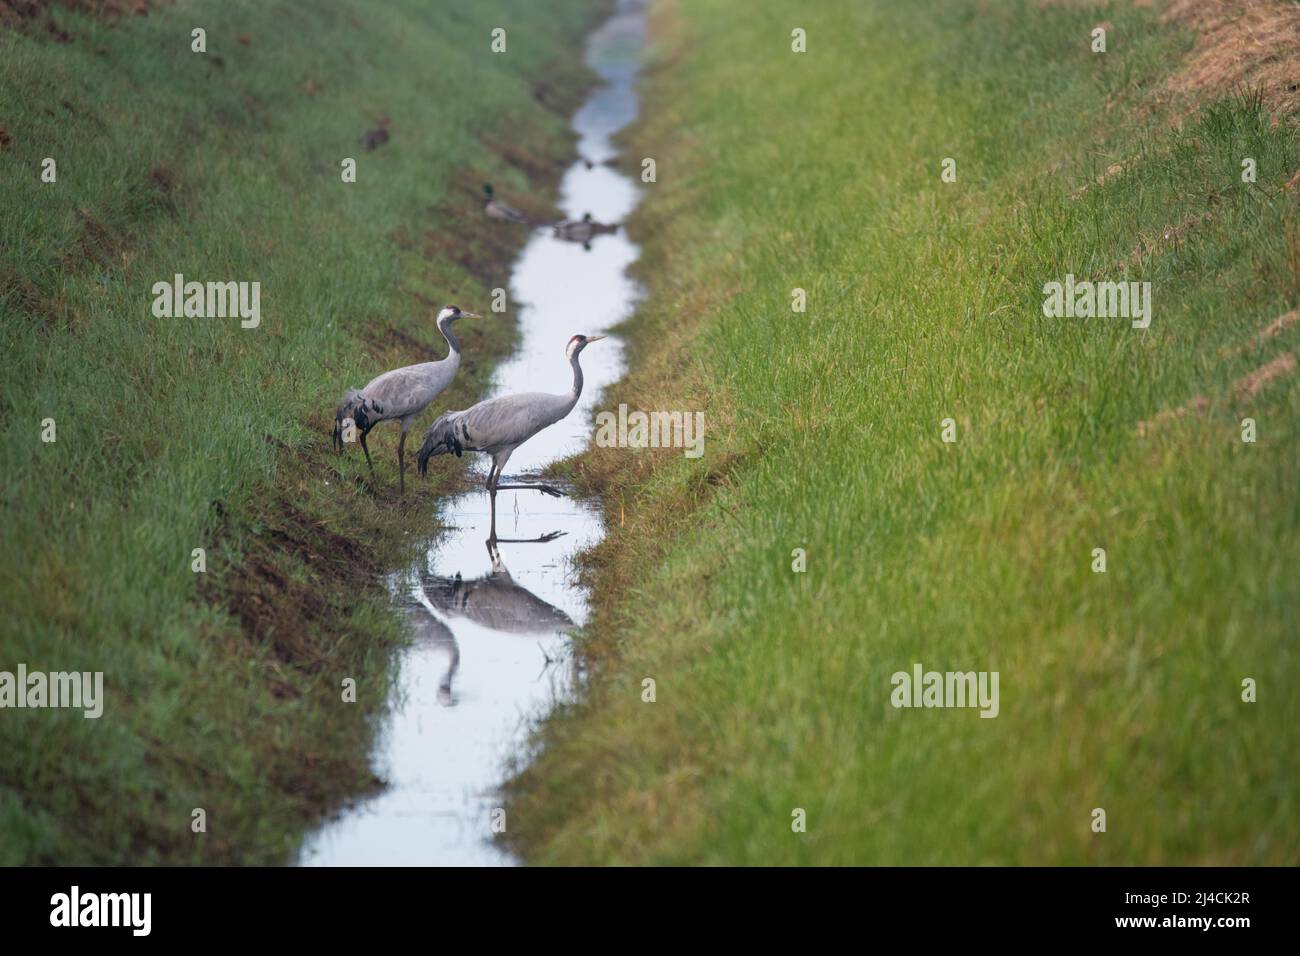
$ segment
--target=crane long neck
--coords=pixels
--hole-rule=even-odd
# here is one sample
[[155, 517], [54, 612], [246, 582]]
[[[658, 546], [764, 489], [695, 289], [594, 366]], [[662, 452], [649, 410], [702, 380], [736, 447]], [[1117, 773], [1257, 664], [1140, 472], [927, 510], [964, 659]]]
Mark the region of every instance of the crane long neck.
[[461, 353], [460, 344], [453, 331], [450, 322], [443, 321], [438, 323], [438, 327], [446, 340], [449, 347], [448, 359], [459, 359]]
[[583, 374], [579, 360], [580, 350], [575, 350], [570, 358], [570, 362], [573, 372], [573, 382], [571, 392], [571, 407], [576, 404], [581, 394], [583, 386]]

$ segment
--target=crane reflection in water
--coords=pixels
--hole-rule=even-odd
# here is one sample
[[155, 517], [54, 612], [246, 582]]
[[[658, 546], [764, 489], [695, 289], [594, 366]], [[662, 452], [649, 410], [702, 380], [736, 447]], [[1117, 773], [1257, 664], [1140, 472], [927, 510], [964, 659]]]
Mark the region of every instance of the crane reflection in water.
[[557, 531], [529, 539], [500, 539], [486, 543], [491, 564], [490, 572], [467, 580], [459, 572], [451, 576], [426, 571], [415, 586], [418, 590], [405, 610], [413, 643], [426, 646], [445, 657], [445, 668], [437, 689], [437, 701], [444, 706], [454, 706], [457, 701], [452, 684], [460, 665], [460, 652], [455, 635], [444, 619], [462, 619], [494, 632], [527, 636], [550, 636], [572, 630], [577, 625], [567, 613], [537, 596], [514, 579], [501, 558], [498, 543], [546, 543], [564, 535]]

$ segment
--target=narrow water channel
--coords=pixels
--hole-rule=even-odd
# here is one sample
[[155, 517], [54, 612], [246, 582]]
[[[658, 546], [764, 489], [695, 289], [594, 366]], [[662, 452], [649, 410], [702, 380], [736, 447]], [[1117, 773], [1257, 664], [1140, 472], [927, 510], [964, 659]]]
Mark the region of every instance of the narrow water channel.
[[[574, 690], [568, 634], [587, 616], [587, 597], [576, 581], [572, 557], [595, 544], [604, 532], [598, 510], [568, 498], [554, 499], [534, 491], [502, 492], [498, 498], [498, 559], [488, 553], [489, 500], [481, 485], [488, 459], [473, 455], [480, 489], [450, 499], [441, 510], [447, 530], [417, 565], [389, 578], [389, 587], [408, 622], [413, 639], [401, 655], [390, 708], [373, 756], [375, 771], [388, 784], [381, 793], [343, 813], [307, 839], [299, 862], [308, 865], [508, 865], [515, 862], [491, 840], [492, 813], [509, 759], [523, 752], [529, 724]], [[572, 379], [563, 351], [572, 334], [601, 334], [630, 315], [640, 291], [627, 272], [639, 252], [623, 231], [594, 237], [588, 246], [556, 239], [549, 228], [536, 230], [512, 269], [510, 293], [523, 330], [520, 348], [496, 373], [491, 395], [528, 391], [568, 392]], [[599, 222], [622, 223], [640, 198], [634, 181], [605, 163], [617, 156], [612, 137], [637, 117], [635, 85], [644, 41], [645, 0], [619, 0], [614, 15], [588, 37], [587, 61], [603, 82], [574, 117], [579, 156], [562, 181], [560, 204], [568, 219], [589, 213]], [[567, 419], [535, 436], [511, 456], [507, 482], [581, 450], [589, 439], [593, 407], [604, 389], [624, 372], [622, 342], [615, 336], [587, 347], [582, 356], [585, 384], [580, 402]], [[480, 228], [507, 227], [485, 219]], [[548, 539], [514, 544], [505, 539]]]

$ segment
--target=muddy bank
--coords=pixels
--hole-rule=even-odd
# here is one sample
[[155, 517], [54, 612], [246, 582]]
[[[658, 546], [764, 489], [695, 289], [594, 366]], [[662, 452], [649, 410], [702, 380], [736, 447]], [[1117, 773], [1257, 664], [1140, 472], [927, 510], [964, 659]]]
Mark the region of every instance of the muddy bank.
[[[392, 650], [407, 640], [379, 579], [439, 525], [433, 504], [453, 481], [444, 469], [397, 497], [396, 436], [388, 426], [372, 434], [373, 481], [357, 448], [336, 458], [328, 440], [338, 396], [381, 370], [444, 355], [432, 316], [449, 299], [491, 315], [462, 336], [466, 360], [443, 402], [469, 405], [489, 387], [494, 366], [518, 338], [514, 311], [493, 315], [488, 305], [528, 235], [482, 217], [482, 182], [541, 217], [557, 216], [558, 183], [574, 145], [567, 119], [593, 78], [566, 52], [580, 44], [599, 6], [581, 0], [544, 14], [512, 1], [499, 12], [534, 42], [447, 72], [436, 65], [489, 31], [471, 10], [432, 30], [427, 3], [395, 2], [358, 19], [347, 5], [304, 13], [280, 2], [228, 9], [203, 0], [180, 11], [168, 4], [104, 28], [77, 12], [47, 8], [70, 32], [62, 42], [0, 23], [4, 60], [0, 150], [15, 169], [38, 169], [48, 152], [58, 156], [58, 183], [18, 175], [0, 182], [0, 204], [26, 213], [0, 219], [0, 258], [15, 389], [6, 401], [6, 546], [0, 554], [0, 658], [105, 673], [104, 719], [72, 722], [57, 714], [18, 714], [0, 758], [0, 863], [283, 863], [294, 856], [304, 828], [376, 782], [366, 758], [391, 677]], [[143, 293], [174, 272], [263, 283], [267, 313], [256, 331], [210, 319], [158, 321]], [[173, 39], [188, 37], [190, 15], [202, 16], [224, 70]], [[57, 418], [58, 443], [32, 445], [15, 423]], [[337, 156], [359, 156], [358, 182], [340, 181]], [[357, 681], [357, 704], [341, 703], [343, 679]], [[195, 807], [208, 813], [207, 833], [190, 830]], [[375, 127], [389, 136], [372, 150], [363, 144]]]

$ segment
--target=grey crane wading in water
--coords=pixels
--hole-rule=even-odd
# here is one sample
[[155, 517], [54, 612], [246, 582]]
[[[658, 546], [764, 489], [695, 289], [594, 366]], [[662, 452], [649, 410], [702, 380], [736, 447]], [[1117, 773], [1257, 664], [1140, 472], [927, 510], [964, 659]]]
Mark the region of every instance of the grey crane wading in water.
[[487, 453], [493, 460], [485, 483], [491, 500], [491, 521], [490, 542], [497, 540], [495, 524], [495, 503], [497, 490], [538, 490], [557, 497], [563, 493], [547, 485], [499, 485], [503, 469], [514, 450], [543, 429], [565, 418], [575, 406], [581, 394], [584, 379], [578, 358], [585, 346], [606, 337], [602, 335], [575, 335], [569, 341], [565, 351], [573, 373], [573, 384], [570, 392], [562, 395], [534, 392], [502, 396], [481, 402], [466, 410], [442, 413], [427, 431], [418, 455], [419, 474], [426, 474], [428, 459], [435, 455], [454, 453], [459, 457], [466, 450]]
[[363, 389], [349, 391], [338, 406], [333, 437], [334, 448], [343, 451], [346, 422], [351, 421], [355, 427], [372, 474], [373, 466], [366, 441], [368, 433], [382, 421], [399, 420], [401, 428], [398, 450], [400, 491], [404, 494], [404, 447], [410, 424], [453, 380], [460, 364], [461, 351], [459, 343], [450, 326], [460, 318], [480, 318], [477, 314], [464, 312], [454, 305], [447, 305], [437, 316], [437, 325], [450, 347], [448, 355], [442, 360], [411, 365], [386, 372], [372, 380]]

